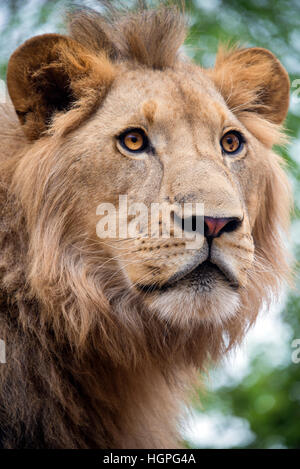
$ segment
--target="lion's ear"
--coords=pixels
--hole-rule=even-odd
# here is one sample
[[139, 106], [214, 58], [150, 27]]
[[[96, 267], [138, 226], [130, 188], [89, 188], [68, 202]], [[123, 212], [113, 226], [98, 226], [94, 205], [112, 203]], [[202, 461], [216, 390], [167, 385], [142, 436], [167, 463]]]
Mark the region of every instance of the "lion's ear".
[[[59, 111], [66, 112], [76, 105], [84, 107], [80, 115], [77, 111], [76, 118], [81, 119], [83, 115], [91, 112], [104, 96], [114, 77], [114, 68], [105, 55], [93, 55], [83, 46], [71, 38], [56, 34], [46, 34], [31, 38], [18, 48], [11, 57], [8, 65], [7, 78], [8, 90], [17, 114], [27, 137], [32, 140], [38, 138], [49, 126], [55, 113]], [[76, 123], [75, 114], [73, 119], [71, 119], [73, 128]]]
[[289, 90], [290, 84], [288, 74], [277, 58], [268, 50], [261, 48], [235, 49], [228, 51], [221, 48], [218, 54], [214, 69], [210, 70], [209, 74], [231, 110], [237, 114], [244, 112], [256, 112], [262, 117], [275, 124], [281, 124], [285, 118], [288, 110], [289, 102]]

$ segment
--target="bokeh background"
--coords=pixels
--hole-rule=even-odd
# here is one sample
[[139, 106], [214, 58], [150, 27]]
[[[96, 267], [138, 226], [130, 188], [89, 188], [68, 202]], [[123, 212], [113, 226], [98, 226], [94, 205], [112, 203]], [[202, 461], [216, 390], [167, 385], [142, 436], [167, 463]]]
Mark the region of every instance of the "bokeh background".
[[[186, 0], [186, 11], [191, 29], [185, 45], [185, 52], [196, 61], [208, 67], [213, 65], [219, 42], [234, 42], [247, 46], [258, 46], [267, 48], [277, 55], [289, 72], [291, 80], [291, 107], [286, 123], [291, 142], [283, 149], [278, 149], [286, 161], [295, 196], [295, 207], [290, 245], [296, 260], [296, 284], [294, 290], [284, 292], [280, 302], [273, 305], [271, 309], [262, 313], [256, 325], [250, 332], [243, 346], [225, 360], [206, 377], [207, 387], [206, 393], [201, 392], [183, 426], [183, 437], [188, 447], [195, 448], [300, 448], [300, 364], [292, 362], [293, 341], [300, 338], [300, 322], [299, 271], [297, 262], [300, 258], [300, 42], [300, 0]], [[68, 0], [0, 0], [0, 79], [5, 80], [7, 62], [10, 55], [18, 45], [31, 36], [47, 32], [64, 32], [63, 19]], [[93, 7], [97, 1], [76, 0]], [[131, 0], [119, 1], [124, 6], [132, 4]]]

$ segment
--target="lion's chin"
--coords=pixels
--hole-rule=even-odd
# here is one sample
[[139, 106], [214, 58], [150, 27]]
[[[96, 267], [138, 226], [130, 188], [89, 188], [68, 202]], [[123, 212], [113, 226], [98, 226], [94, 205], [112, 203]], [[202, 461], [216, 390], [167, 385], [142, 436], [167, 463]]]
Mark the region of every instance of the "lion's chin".
[[212, 290], [208, 291], [196, 291], [192, 288], [186, 287], [179, 287], [160, 293], [155, 292], [149, 295], [145, 300], [149, 308], [159, 316], [164, 321], [184, 329], [203, 322], [220, 325], [236, 314], [240, 304], [240, 297], [237, 291], [233, 291], [231, 288], [224, 284], [220, 283]]
[[240, 299], [239, 290], [231, 285], [230, 283], [218, 269], [209, 269], [204, 269], [203, 274], [199, 275], [193, 274], [176, 283], [170, 287], [159, 289], [148, 289], [148, 293], [144, 295], [144, 299], [149, 309], [165, 322], [184, 329], [205, 322], [220, 325], [232, 317], [237, 314], [238, 309], [240, 305]]

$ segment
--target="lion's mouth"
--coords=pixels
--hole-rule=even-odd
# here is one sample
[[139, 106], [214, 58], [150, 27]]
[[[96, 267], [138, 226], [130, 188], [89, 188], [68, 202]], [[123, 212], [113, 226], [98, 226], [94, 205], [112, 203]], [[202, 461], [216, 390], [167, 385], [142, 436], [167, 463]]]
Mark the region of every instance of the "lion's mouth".
[[180, 286], [184, 286], [199, 290], [199, 292], [207, 292], [212, 291], [218, 280], [223, 280], [232, 288], [237, 290], [238, 286], [237, 280], [225, 269], [224, 270], [220, 267], [208, 260], [207, 260], [181, 276], [177, 276], [172, 279], [168, 280], [165, 284], [161, 285], [154, 284], [150, 285], [137, 284], [138, 289], [147, 293], [158, 292], [164, 292], [171, 289], [174, 289]]

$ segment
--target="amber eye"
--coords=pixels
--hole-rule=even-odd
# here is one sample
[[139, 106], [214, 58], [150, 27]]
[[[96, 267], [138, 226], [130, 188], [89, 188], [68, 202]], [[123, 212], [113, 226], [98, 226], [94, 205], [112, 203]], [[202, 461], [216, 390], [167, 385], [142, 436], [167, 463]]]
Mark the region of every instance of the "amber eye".
[[221, 146], [224, 152], [228, 154], [235, 154], [239, 152], [243, 148], [244, 140], [242, 136], [239, 132], [235, 131], [230, 131], [223, 136], [221, 140]]
[[148, 138], [145, 133], [142, 129], [132, 129], [124, 132], [120, 135], [118, 139], [122, 146], [128, 151], [133, 152], [135, 153], [144, 151], [148, 146], [149, 143]]

